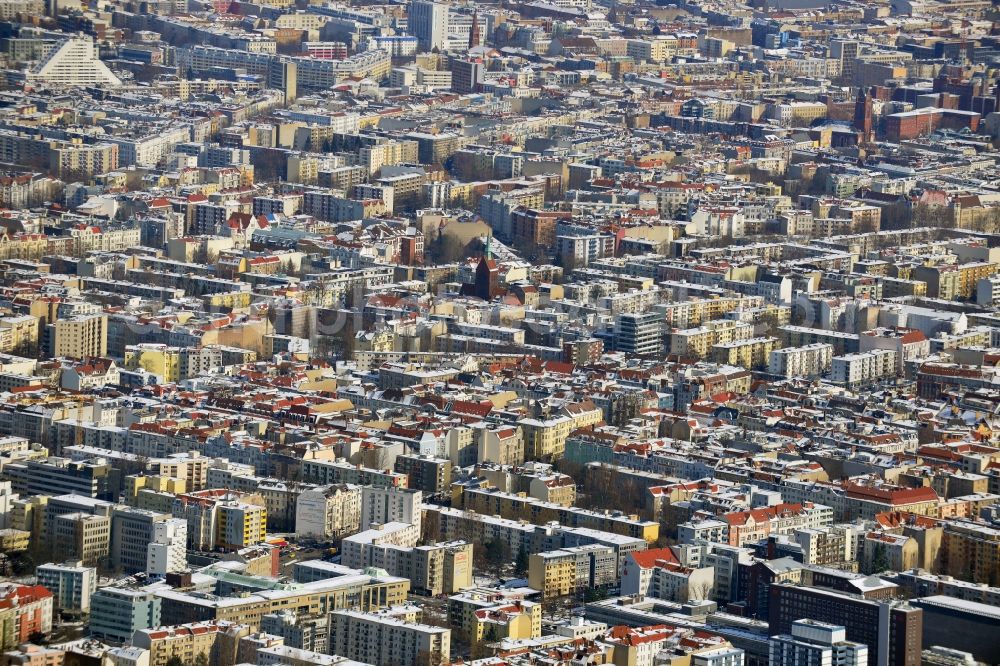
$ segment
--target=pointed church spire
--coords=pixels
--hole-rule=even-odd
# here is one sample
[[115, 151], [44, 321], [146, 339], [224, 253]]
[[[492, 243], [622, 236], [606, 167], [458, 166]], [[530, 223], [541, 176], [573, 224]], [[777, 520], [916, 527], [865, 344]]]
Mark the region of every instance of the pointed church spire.
[[478, 16], [478, 9], [475, 9], [473, 15], [468, 46], [470, 50], [479, 45]]

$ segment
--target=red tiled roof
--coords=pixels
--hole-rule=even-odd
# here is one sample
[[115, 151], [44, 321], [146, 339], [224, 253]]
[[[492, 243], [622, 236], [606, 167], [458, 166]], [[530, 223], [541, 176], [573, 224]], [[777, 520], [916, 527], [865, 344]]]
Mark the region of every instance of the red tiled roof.
[[636, 551], [630, 554], [632, 558], [640, 568], [651, 568], [656, 566], [661, 563], [679, 564], [679, 561], [670, 548], [661, 548], [659, 549], [650, 549], [642, 551]]

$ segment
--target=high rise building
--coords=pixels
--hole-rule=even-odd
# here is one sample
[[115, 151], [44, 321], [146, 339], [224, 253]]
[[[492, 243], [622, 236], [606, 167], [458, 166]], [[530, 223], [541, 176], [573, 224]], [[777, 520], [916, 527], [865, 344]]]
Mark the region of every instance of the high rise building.
[[78, 315], [71, 318], [56, 320], [53, 325], [53, 355], [59, 357], [79, 358], [96, 357], [102, 357], [107, 355], [107, 341], [108, 331], [107, 316], [103, 314], [93, 314], [91, 315]]
[[421, 522], [422, 492], [418, 490], [392, 487], [363, 487], [361, 495], [361, 520], [360, 529], [365, 530], [370, 529], [375, 525], [393, 522], [407, 523], [419, 526]]
[[155, 540], [155, 523], [165, 521], [168, 516], [154, 512], [122, 506], [113, 509], [111, 519], [111, 539], [110, 556], [112, 566], [128, 573], [144, 572], [147, 565], [147, 552], [149, 544]]
[[425, 0], [415, 0], [410, 4], [408, 16], [408, 24], [410, 33], [416, 37], [421, 50], [429, 51], [435, 48], [442, 50], [445, 46], [448, 29], [448, 19], [449, 11], [447, 5]]
[[186, 554], [187, 540], [187, 521], [179, 518], [172, 518], [155, 523], [153, 530], [153, 539], [148, 545], [146, 561], [146, 573], [163, 576], [169, 573], [182, 571], [187, 568]]
[[830, 58], [839, 61], [841, 68], [841, 79], [849, 81], [853, 80], [855, 64], [859, 51], [859, 42], [854, 40], [840, 39], [834, 39], [829, 42]]
[[265, 507], [238, 501], [224, 502], [218, 506], [218, 537], [217, 542], [220, 547], [234, 550], [263, 542], [266, 536], [266, 521], [267, 513]]
[[614, 345], [616, 351], [640, 355], [651, 355], [660, 353], [662, 346], [661, 334], [662, 328], [662, 317], [659, 313], [648, 312], [644, 313], [622, 313], [616, 317], [614, 327]]

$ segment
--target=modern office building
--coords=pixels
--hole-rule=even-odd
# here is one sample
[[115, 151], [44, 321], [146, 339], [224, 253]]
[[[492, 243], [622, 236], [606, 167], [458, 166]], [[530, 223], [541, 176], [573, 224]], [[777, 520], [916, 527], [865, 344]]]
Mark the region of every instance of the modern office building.
[[921, 658], [923, 613], [921, 609], [908, 604], [867, 599], [828, 589], [802, 586], [790, 583], [774, 583], [769, 586], [769, 630], [772, 635], [791, 635], [794, 622], [805, 619], [844, 627], [847, 640], [868, 646], [868, 666], [919, 666]]
[[37, 582], [49, 590], [53, 595], [54, 608], [58, 611], [89, 612], [91, 597], [96, 590], [97, 578], [96, 568], [84, 566], [81, 562], [68, 562], [63, 564], [52, 563], [40, 565], [36, 570]]
[[136, 631], [160, 625], [161, 613], [161, 600], [149, 590], [121, 587], [102, 587], [91, 596], [90, 628], [92, 636], [99, 639], [119, 643], [129, 642]]
[[415, 0], [409, 4], [408, 23], [410, 33], [417, 38], [419, 47], [422, 51], [429, 51], [433, 49], [444, 50], [448, 31], [449, 10], [447, 5], [426, 0]]
[[868, 666], [868, 646], [847, 640], [845, 627], [809, 620], [800, 620], [792, 623], [791, 635], [779, 635], [771, 637], [769, 644], [769, 665], [774, 666], [820, 666], [824, 665], [851, 666]]
[[51, 496], [67, 494], [112, 501], [114, 494], [109, 485], [111, 466], [103, 459], [94, 459], [87, 461], [75, 461], [59, 457], [50, 457], [36, 460], [29, 460], [22, 463], [11, 463], [4, 466], [3, 472], [11, 482], [14, 491], [23, 496], [47, 495]]
[[112, 567], [119, 568], [126, 573], [145, 572], [147, 565], [148, 547], [155, 539], [156, 523], [168, 520], [170, 514], [161, 514], [151, 511], [122, 506], [114, 509], [111, 516], [111, 535], [110, 560]]
[[614, 342], [615, 350], [629, 354], [644, 355], [655, 355], [660, 353], [662, 349], [662, 333], [663, 323], [662, 316], [653, 312], [645, 313], [621, 313], [615, 318], [614, 329]]
[[922, 610], [924, 615], [923, 632], [923, 643], [928, 646], [939, 646], [969, 652], [978, 662], [993, 664], [1000, 663], [1000, 640], [998, 640], [997, 629], [1000, 625], [1000, 610], [997, 606], [940, 595], [936, 595], [913, 600], [913, 605]]

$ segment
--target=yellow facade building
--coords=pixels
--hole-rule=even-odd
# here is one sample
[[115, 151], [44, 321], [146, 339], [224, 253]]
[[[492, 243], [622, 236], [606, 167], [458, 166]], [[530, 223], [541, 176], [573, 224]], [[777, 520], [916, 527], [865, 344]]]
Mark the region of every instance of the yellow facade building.
[[142, 369], [149, 373], [162, 378], [164, 383], [172, 383], [180, 381], [181, 353], [180, 348], [159, 344], [126, 345], [124, 367], [133, 370]]

